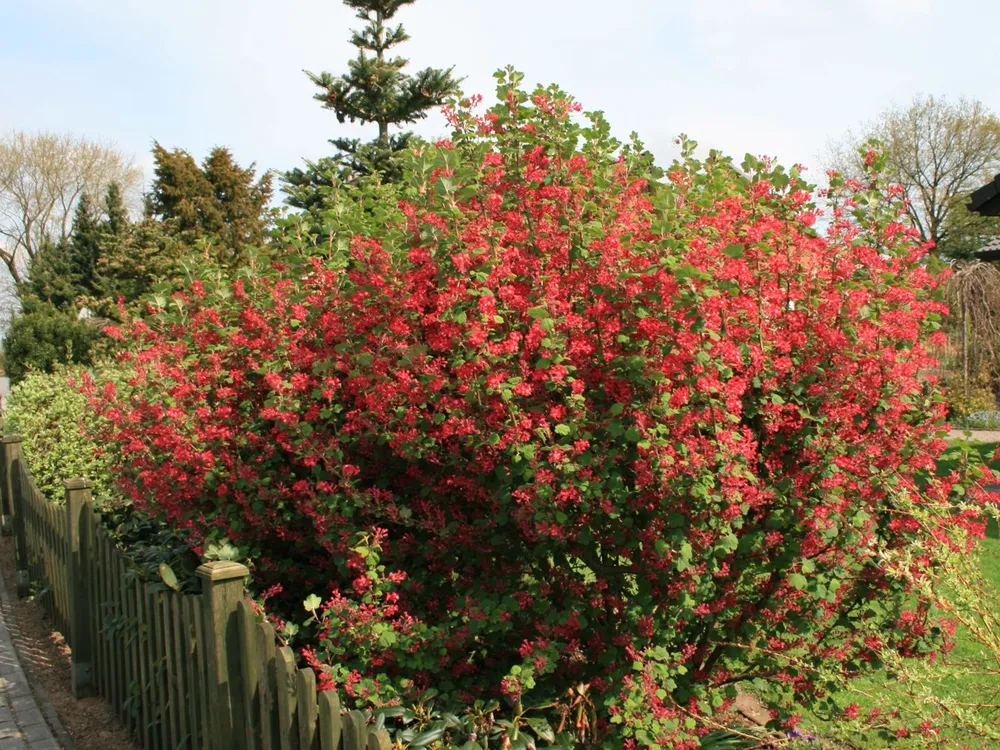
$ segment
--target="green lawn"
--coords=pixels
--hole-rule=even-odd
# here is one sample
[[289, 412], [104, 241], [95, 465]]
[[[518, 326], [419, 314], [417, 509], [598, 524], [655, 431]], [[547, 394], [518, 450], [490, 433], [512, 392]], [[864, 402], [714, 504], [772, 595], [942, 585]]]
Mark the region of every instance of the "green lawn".
[[[857, 688], [870, 695], [866, 696], [851, 690], [835, 696], [839, 704], [858, 703], [863, 713], [875, 707], [885, 710], [893, 710], [893, 689], [886, 686], [888, 675], [877, 675], [857, 682]], [[979, 552], [984, 575], [998, 593], [995, 600], [1000, 607], [1000, 533], [995, 522], [991, 523]], [[978, 687], [966, 684], [959, 678], [941, 679], [935, 689], [935, 694], [948, 696], [958, 699], [967, 699], [974, 702], [982, 699], [982, 682]], [[959, 631], [952, 658], [964, 662], [984, 660], [982, 647], [973, 642]], [[939, 463], [937, 474], [942, 475], [959, 466], [962, 450], [952, 446], [944, 455]], [[876, 738], [866, 737], [853, 739], [859, 748], [878, 748], [893, 747], [896, 743], [888, 743]], [[972, 451], [984, 459], [989, 459], [998, 447], [998, 443], [971, 443]], [[819, 717], [809, 716], [806, 723], [822, 736], [824, 723]], [[1000, 470], [1000, 462], [993, 462], [992, 467]], [[1000, 692], [1000, 677], [994, 681]]]

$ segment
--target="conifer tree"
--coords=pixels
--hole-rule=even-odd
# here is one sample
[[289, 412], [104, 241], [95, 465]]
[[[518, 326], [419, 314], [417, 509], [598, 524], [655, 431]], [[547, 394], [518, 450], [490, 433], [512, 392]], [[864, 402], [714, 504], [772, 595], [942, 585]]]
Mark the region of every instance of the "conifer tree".
[[27, 280], [20, 285], [19, 295], [25, 303], [31, 298], [46, 302], [63, 311], [76, 307], [79, 299], [93, 295], [98, 291], [96, 268], [101, 256], [103, 246], [125, 231], [128, 225], [127, 211], [124, 205], [120, 188], [112, 182], [105, 197], [102, 212], [88, 194], [83, 194], [77, 204], [69, 237], [56, 241], [46, 240], [30, 263]]
[[248, 247], [264, 244], [270, 218], [269, 205], [272, 193], [272, 179], [269, 173], [257, 179], [254, 165], [244, 168], [239, 166], [227, 148], [214, 148], [200, 166], [188, 152], [180, 149], [169, 151], [158, 143], [154, 143], [155, 176], [152, 190], [147, 203], [147, 216], [160, 220], [177, 239], [193, 246], [200, 240], [206, 240], [213, 247], [213, 255], [225, 265], [237, 265]]
[[289, 205], [307, 209], [319, 200], [315, 187], [329, 184], [335, 176], [345, 179], [376, 175], [385, 182], [398, 179], [393, 157], [407, 146], [413, 134], [408, 131], [392, 133], [392, 128], [415, 123], [427, 117], [427, 112], [458, 92], [460, 80], [453, 77], [452, 69], [427, 68], [412, 75], [403, 72], [409, 61], [405, 58], [391, 54], [392, 50], [410, 38], [401, 24], [390, 23], [400, 9], [416, 0], [344, 0], [346, 5], [357, 11], [357, 17], [366, 23], [363, 28], [352, 32], [351, 43], [358, 48], [358, 56], [348, 63], [348, 71], [342, 75], [305, 73], [321, 90], [313, 97], [335, 113], [339, 123], [352, 122], [378, 125], [378, 136], [371, 141], [349, 138], [336, 138], [329, 141], [340, 151], [338, 155], [309, 164], [306, 170], [295, 169], [285, 174]]

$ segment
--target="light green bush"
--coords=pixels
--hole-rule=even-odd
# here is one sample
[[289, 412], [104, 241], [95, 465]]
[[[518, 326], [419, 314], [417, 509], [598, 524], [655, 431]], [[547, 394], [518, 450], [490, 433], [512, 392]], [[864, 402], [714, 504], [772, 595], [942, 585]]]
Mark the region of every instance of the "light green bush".
[[[50, 500], [61, 501], [63, 497], [62, 480], [80, 475], [92, 481], [94, 496], [100, 506], [111, 504], [112, 482], [109, 467], [114, 457], [100, 452], [98, 443], [81, 430], [82, 421], [97, 419], [90, 411], [86, 398], [71, 382], [79, 383], [85, 368], [77, 366], [59, 366], [53, 373], [31, 372], [12, 389], [3, 417], [5, 434], [15, 434], [23, 437], [22, 450], [36, 485]], [[126, 374], [115, 365], [98, 365], [100, 380], [108, 379], [124, 384]]]
[[967, 390], [964, 386], [960, 372], [953, 372], [946, 375], [943, 381], [950, 405], [950, 415], [953, 420], [960, 420], [968, 415], [978, 412], [995, 410], [997, 406], [997, 398], [993, 391], [993, 385], [989, 374], [984, 371], [971, 373]]

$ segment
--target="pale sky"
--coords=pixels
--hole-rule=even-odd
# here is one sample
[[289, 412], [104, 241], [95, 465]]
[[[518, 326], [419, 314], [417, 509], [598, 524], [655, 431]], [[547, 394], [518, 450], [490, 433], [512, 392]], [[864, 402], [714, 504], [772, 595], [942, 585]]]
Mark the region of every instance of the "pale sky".
[[[663, 164], [673, 157], [672, 139], [681, 132], [739, 158], [748, 151], [817, 167], [827, 141], [894, 102], [906, 102], [918, 93], [976, 98], [1000, 111], [1000, 71], [997, 56], [1000, 2], [951, 0], [616, 0], [420, 0], [397, 15], [414, 38], [400, 49], [417, 67], [454, 65], [467, 93], [493, 94], [492, 71], [509, 63], [524, 71], [530, 84], [556, 82], [590, 109], [603, 109], [620, 137], [636, 129]], [[325, 139], [352, 132], [311, 99], [314, 89], [301, 70], [341, 72], [355, 49], [348, 44], [349, 29], [360, 24], [339, 0], [0, 0], [0, 128], [48, 129], [110, 139], [135, 156], [150, 177], [149, 147], [154, 138], [168, 147], [182, 147], [201, 159], [213, 145], [230, 146], [240, 163], [283, 170], [332, 152]], [[416, 129], [427, 137], [446, 133], [437, 113]]]

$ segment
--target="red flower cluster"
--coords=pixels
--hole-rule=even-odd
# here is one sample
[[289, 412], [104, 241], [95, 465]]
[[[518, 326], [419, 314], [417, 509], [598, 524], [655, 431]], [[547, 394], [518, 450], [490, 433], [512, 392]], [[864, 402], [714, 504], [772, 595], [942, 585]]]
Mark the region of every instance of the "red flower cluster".
[[[813, 668], [834, 663], [859, 672], [873, 656], [870, 636], [917, 654], [935, 648], [926, 610], [913, 607], [905, 584], [883, 565], [886, 553], [957, 540], [978, 519], [949, 511], [956, 482], [928, 476], [941, 449], [944, 405], [924, 372], [934, 364], [922, 345], [945, 309], [934, 295], [939, 281], [920, 264], [926, 250], [902, 224], [894, 200], [871, 185], [834, 185], [825, 237], [812, 229], [819, 213], [799, 172], [750, 159], [740, 169], [716, 154], [699, 163], [690, 144], [662, 184], [640, 147], [619, 148], [598, 115], [584, 129], [572, 117], [578, 106], [555, 88], [531, 96], [503, 84], [500, 103], [484, 116], [451, 109], [452, 139], [415, 154], [397, 204], [363, 209], [364, 233], [335, 233], [329, 257], [309, 257], [292, 247], [281, 265], [226, 286], [201, 286], [123, 331], [137, 375], [127, 394], [92, 388], [93, 402], [114, 427], [108, 437], [121, 451], [120, 477], [136, 505], [188, 531], [202, 544], [225, 537], [252, 558], [259, 586], [281, 585], [285, 616], [301, 617], [301, 600], [314, 591], [326, 600], [302, 632], [313, 637], [308, 662], [325, 670], [323, 685], [346, 684], [352, 694], [387, 700], [414, 684], [457, 694], [560, 698], [569, 686], [590, 682], [602, 731], [612, 723], [638, 742], [681, 747], [698, 733], [690, 718], [729, 704], [733, 683], [758, 677], [786, 685], [804, 699], [819, 689]], [[934, 525], [907, 521], [910, 507], [930, 512]], [[912, 576], [917, 580], [930, 558], [915, 555]]]

